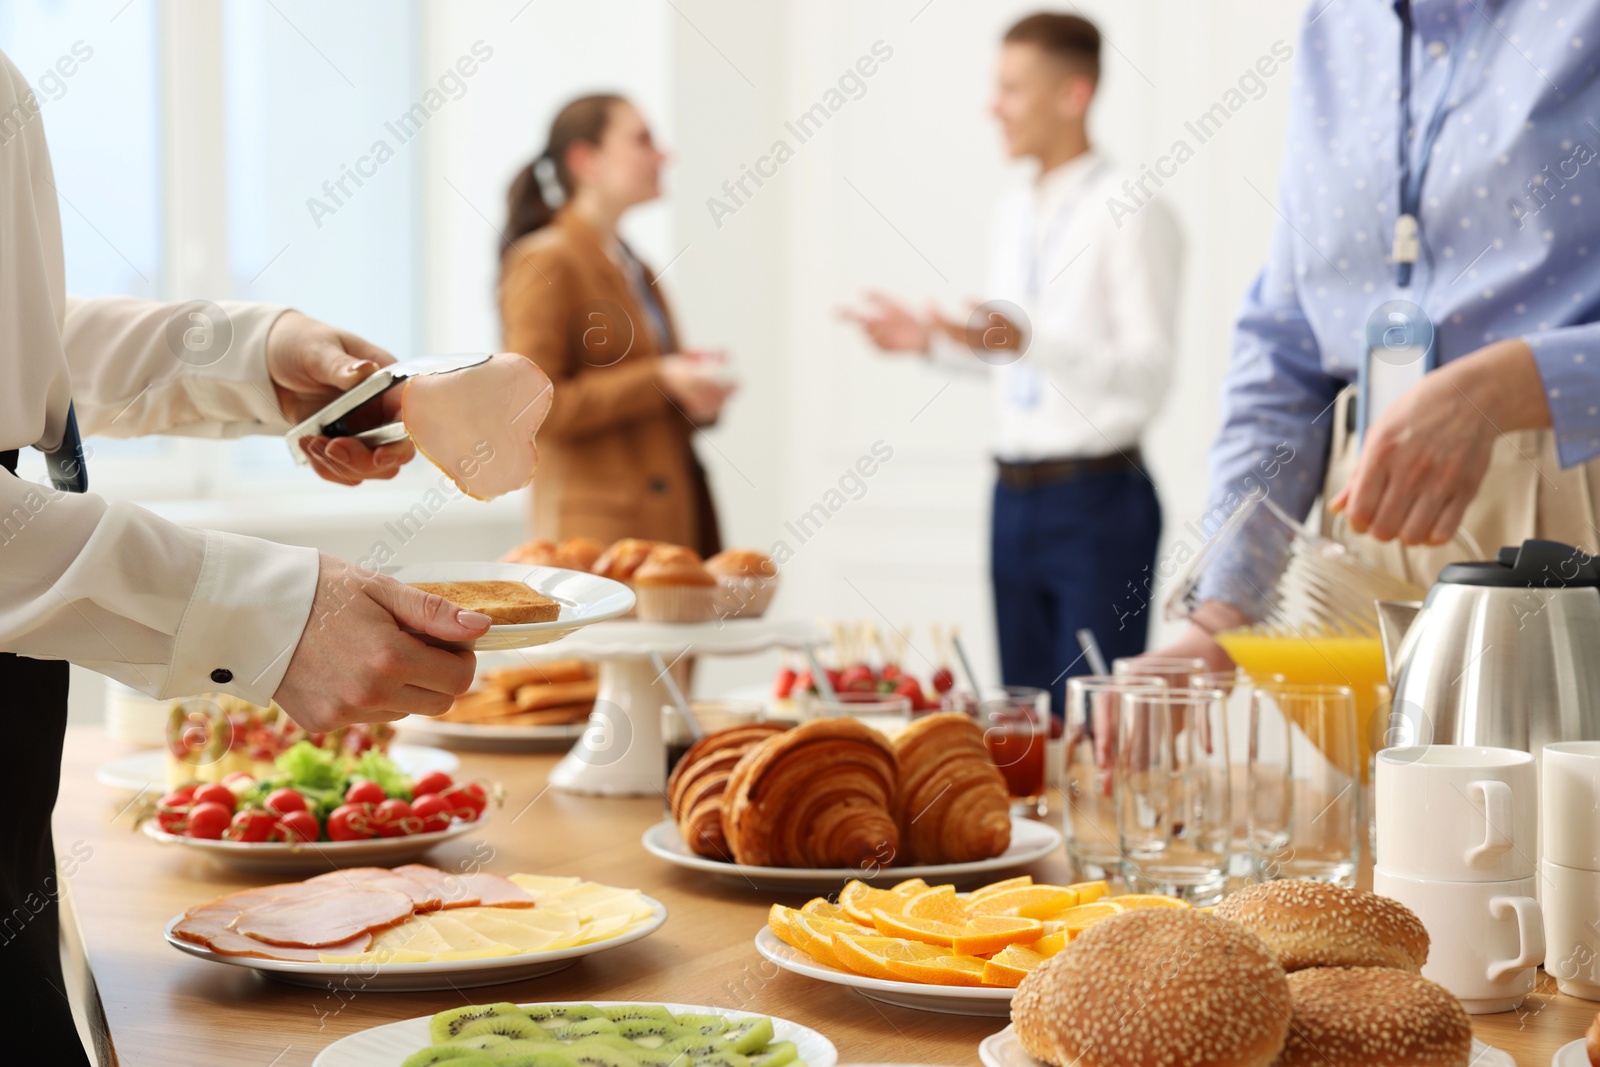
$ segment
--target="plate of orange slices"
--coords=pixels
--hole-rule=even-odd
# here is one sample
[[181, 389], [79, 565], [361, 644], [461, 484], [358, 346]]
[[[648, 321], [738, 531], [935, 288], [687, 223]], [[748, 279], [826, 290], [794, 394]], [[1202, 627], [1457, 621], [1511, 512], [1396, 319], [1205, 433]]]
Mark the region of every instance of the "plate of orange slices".
[[814, 979], [853, 988], [868, 998], [905, 1007], [950, 1014], [1002, 1017], [1009, 1015], [1013, 991], [1027, 973], [1061, 950], [1092, 923], [1136, 907], [1188, 907], [1174, 898], [1141, 894], [1110, 896], [1105, 881], [1060, 885], [1038, 884], [1025, 874], [961, 893], [951, 885], [932, 885], [914, 878], [884, 889], [850, 881], [833, 901], [819, 896], [798, 909], [773, 904], [767, 924], [755, 937], [756, 950], [778, 967]]

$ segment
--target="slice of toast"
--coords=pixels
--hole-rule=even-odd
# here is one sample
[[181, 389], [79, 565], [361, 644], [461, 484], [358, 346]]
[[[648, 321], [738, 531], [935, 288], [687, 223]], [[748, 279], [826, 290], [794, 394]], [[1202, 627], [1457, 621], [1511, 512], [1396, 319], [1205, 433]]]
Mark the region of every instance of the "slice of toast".
[[418, 589], [439, 595], [461, 607], [488, 615], [496, 625], [550, 622], [559, 619], [560, 605], [520, 582], [504, 580], [411, 583]]

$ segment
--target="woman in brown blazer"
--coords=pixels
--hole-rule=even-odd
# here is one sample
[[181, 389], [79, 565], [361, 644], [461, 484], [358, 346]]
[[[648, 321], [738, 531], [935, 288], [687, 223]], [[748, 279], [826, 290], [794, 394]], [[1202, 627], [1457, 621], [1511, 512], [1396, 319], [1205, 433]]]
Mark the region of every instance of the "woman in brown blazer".
[[534, 537], [556, 539], [587, 535], [603, 543], [631, 536], [688, 545], [707, 557], [719, 549], [716, 517], [705, 476], [691, 445], [694, 428], [714, 422], [733, 387], [720, 376], [721, 362], [708, 354], [680, 350], [670, 310], [653, 274], [618, 237], [617, 223], [627, 208], [659, 197], [662, 154], [641, 115], [627, 100], [610, 94], [578, 98], [557, 113], [544, 151], [513, 181], [499, 289], [505, 348], [535, 361], [556, 384], [553, 407], [539, 434], [540, 468], [533, 492]]

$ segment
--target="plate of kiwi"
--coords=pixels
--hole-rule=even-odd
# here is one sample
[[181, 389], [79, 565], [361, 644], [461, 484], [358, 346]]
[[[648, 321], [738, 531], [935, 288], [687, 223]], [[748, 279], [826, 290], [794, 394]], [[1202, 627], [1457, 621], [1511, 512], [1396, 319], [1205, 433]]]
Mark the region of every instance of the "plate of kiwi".
[[470, 1005], [369, 1029], [346, 1037], [328, 1046], [316, 1058], [312, 1067], [480, 1067], [525, 1064], [535, 1067], [837, 1067], [836, 1046], [816, 1031], [784, 1019], [722, 1008], [681, 1004], [592, 1001], [515, 1004], [507, 1002]]

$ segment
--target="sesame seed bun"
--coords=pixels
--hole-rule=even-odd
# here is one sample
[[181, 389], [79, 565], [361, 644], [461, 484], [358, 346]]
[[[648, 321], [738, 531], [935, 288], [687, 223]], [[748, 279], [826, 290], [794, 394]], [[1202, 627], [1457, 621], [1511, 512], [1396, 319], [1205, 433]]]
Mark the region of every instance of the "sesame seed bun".
[[1267, 1067], [1275, 1062], [1289, 1032], [1290, 998], [1285, 972], [1258, 938], [1239, 926], [1187, 908], [1137, 909], [1099, 921], [1021, 980], [1012, 1005], [1012, 1024], [1019, 1041], [1032, 1056], [1056, 1067], [1145, 1067], [1152, 1064], [1181, 1064], [1187, 1067]]
[[1455, 997], [1432, 981], [1407, 972], [1384, 968], [1313, 968], [1293, 973], [1287, 977], [1293, 1004], [1290, 1033], [1277, 1067], [1368, 1067], [1376, 1063], [1390, 1067], [1468, 1067], [1473, 1039], [1469, 1017]]
[[1428, 956], [1429, 936], [1419, 918], [1400, 902], [1369, 892], [1305, 880], [1281, 880], [1248, 886], [1224, 898], [1214, 909], [1215, 916], [1237, 922], [1261, 937], [1288, 972], [1320, 966], [1385, 967], [1419, 973]]

